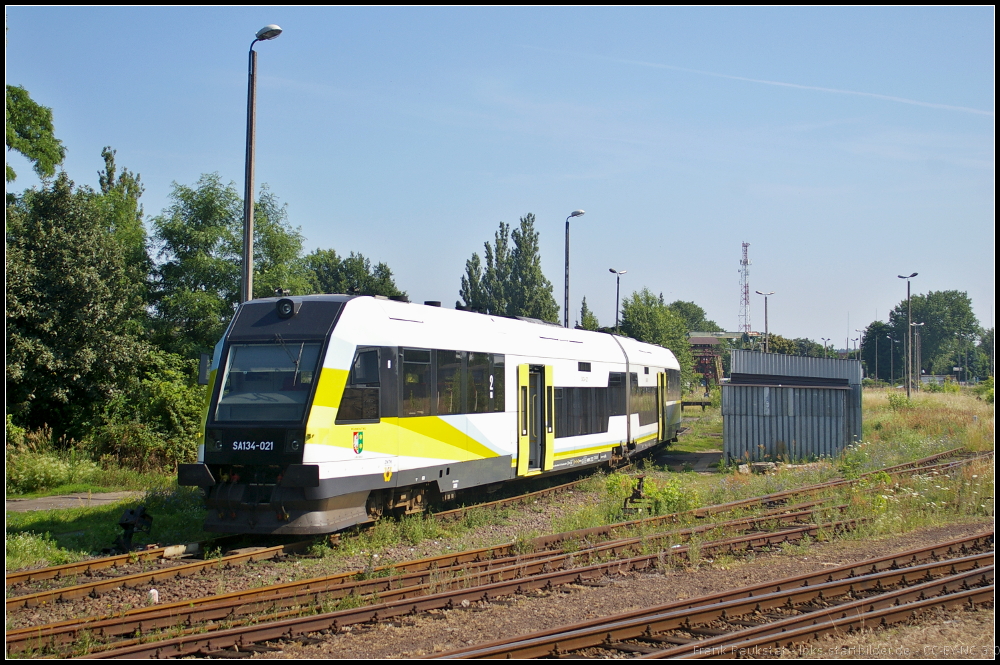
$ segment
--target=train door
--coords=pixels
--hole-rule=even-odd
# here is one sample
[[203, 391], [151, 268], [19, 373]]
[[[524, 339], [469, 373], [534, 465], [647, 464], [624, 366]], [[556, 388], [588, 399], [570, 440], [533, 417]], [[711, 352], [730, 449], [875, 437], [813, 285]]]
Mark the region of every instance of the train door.
[[667, 394], [667, 376], [665, 372], [657, 373], [657, 402], [658, 424], [658, 441], [666, 441], [668, 437], [667, 430], [666, 404]]
[[532, 475], [552, 468], [554, 461], [554, 390], [551, 367], [546, 366], [522, 364], [518, 366], [518, 448], [517, 475]]

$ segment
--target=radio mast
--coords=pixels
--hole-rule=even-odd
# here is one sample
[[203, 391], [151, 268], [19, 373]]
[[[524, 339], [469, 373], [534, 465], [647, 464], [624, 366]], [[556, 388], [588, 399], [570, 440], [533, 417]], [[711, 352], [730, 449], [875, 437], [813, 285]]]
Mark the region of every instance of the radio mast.
[[740, 294], [741, 300], [740, 313], [739, 317], [740, 321], [739, 328], [741, 333], [748, 334], [752, 331], [750, 309], [749, 267], [751, 262], [748, 257], [748, 248], [751, 244], [743, 241], [742, 246], [742, 255], [740, 273]]

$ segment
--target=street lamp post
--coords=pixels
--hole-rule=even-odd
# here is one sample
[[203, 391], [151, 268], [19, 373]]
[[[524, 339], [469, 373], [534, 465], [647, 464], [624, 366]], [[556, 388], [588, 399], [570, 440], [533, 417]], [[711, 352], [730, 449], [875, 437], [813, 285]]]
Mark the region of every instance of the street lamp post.
[[827, 343], [832, 338], [821, 338], [821, 340], [825, 343], [823, 344], [824, 352], [823, 357], [826, 358], [827, 356]]
[[914, 332], [916, 349], [914, 365], [912, 369], [916, 373], [917, 387], [918, 390], [922, 388], [922, 367], [921, 350], [920, 327], [925, 326], [924, 322], [918, 323], [910, 323], [911, 328]]
[[565, 229], [565, 272], [564, 311], [564, 327], [568, 328], [569, 316], [569, 258], [570, 254], [569, 249], [569, 234], [570, 226], [569, 222], [570, 218], [584, 215], [586, 211], [578, 209], [574, 211], [566, 218]]
[[616, 333], [619, 332], [619, 307], [620, 285], [620, 276], [628, 272], [624, 270], [620, 271], [610, 267], [609, 272], [616, 274]]
[[768, 296], [774, 294], [775, 292], [764, 293], [758, 290], [756, 293], [765, 297], [765, 338], [764, 349], [765, 353], [769, 352], [769, 342], [768, 319]]
[[890, 342], [890, 387], [894, 387], [894, 345], [896, 341], [890, 334], [886, 337]]
[[910, 280], [919, 274], [915, 272], [908, 276], [898, 275], [899, 279], [907, 279], [907, 310], [908, 320], [906, 346], [906, 383], [907, 397], [911, 397], [912, 371], [912, 335], [911, 328], [912, 324], [911, 317], [910, 286]]
[[858, 342], [857, 347], [857, 352], [856, 356], [859, 361], [862, 361], [862, 355], [861, 357], [862, 348], [862, 344], [864, 336], [864, 330], [855, 329], [855, 332], [859, 332], [859, 337], [857, 341]]
[[276, 25], [268, 25], [257, 32], [255, 40], [251, 43], [249, 55], [246, 154], [244, 204], [243, 270], [241, 292], [241, 303], [253, 299], [253, 242], [254, 236], [253, 225], [254, 219], [253, 196], [254, 174], [254, 154], [256, 85], [256, 52], [253, 47], [259, 41], [272, 40], [281, 34], [282, 29]]

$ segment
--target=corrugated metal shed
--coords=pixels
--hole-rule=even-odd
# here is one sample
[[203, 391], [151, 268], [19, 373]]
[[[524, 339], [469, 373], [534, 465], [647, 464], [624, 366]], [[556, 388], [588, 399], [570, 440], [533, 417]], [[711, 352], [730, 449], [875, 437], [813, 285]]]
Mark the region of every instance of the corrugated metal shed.
[[723, 385], [724, 455], [733, 461], [798, 460], [834, 456], [861, 436], [861, 366], [859, 361], [825, 359], [735, 350], [732, 354], [732, 381]]

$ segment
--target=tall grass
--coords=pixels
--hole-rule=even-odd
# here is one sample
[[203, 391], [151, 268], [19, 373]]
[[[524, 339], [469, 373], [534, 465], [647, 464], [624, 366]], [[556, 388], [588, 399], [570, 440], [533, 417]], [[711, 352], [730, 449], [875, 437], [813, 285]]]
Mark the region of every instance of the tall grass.
[[5, 543], [7, 555], [6, 570], [13, 570], [24, 567], [56, 565], [85, 558], [111, 546], [122, 532], [118, 522], [124, 510], [142, 505], [153, 518], [150, 532], [137, 534], [133, 540], [134, 544], [191, 542], [205, 539], [209, 535], [201, 530], [205, 515], [201, 493], [197, 488], [153, 489], [142, 497], [99, 506], [41, 511], [6, 513]]

